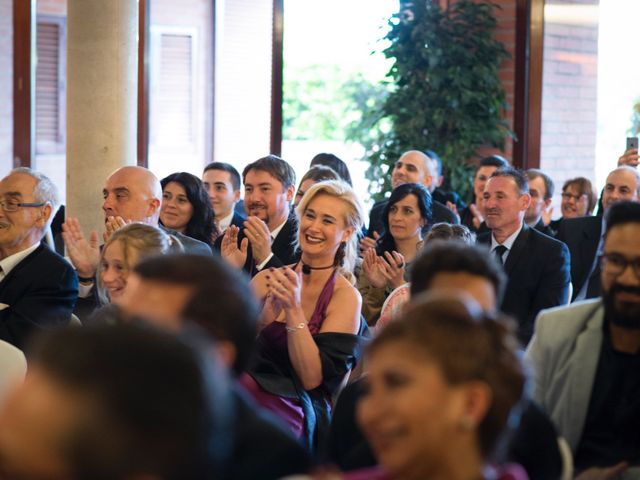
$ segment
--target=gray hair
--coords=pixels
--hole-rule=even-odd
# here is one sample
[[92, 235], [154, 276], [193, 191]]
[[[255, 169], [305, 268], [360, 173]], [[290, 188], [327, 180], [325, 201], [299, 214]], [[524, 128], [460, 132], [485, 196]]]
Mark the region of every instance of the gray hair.
[[47, 203], [51, 205], [52, 211], [47, 223], [46, 228], [49, 227], [60, 205], [60, 196], [57, 188], [50, 178], [43, 174], [37, 171], [27, 167], [19, 167], [13, 169], [9, 174], [25, 174], [35, 179], [36, 183], [33, 192], [34, 198], [37, 203]]

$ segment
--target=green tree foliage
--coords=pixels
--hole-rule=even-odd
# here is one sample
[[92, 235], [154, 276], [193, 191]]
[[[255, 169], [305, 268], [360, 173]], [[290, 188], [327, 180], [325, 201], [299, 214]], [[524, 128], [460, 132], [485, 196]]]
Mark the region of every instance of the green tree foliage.
[[350, 132], [361, 129], [364, 122], [363, 113], [378, 107], [386, 96], [387, 88], [385, 84], [373, 83], [367, 80], [362, 72], [336, 65], [321, 65], [316, 64], [302, 67], [287, 66], [287, 74], [284, 83], [283, 120], [283, 138], [290, 140], [319, 140], [346, 141], [347, 137], [353, 136]]
[[384, 99], [366, 111], [360, 129], [351, 129], [352, 139], [359, 141], [366, 147], [366, 158], [370, 165], [367, 175], [371, 182], [370, 191], [375, 197], [390, 189], [390, 170], [401, 153], [410, 149], [433, 149], [442, 157], [451, 188], [465, 195], [471, 190], [470, 162], [475, 158], [478, 147], [488, 145], [503, 149], [506, 137], [512, 135], [502, 117], [507, 104], [499, 76], [499, 66], [509, 55], [503, 45], [494, 38], [496, 22], [492, 9], [499, 7], [487, 1], [460, 0], [443, 9], [437, 3], [428, 0], [415, 3], [401, 0], [400, 11], [389, 20], [390, 30], [386, 37], [389, 45], [384, 51], [385, 56], [395, 61], [388, 75], [392, 82], [392, 89]]

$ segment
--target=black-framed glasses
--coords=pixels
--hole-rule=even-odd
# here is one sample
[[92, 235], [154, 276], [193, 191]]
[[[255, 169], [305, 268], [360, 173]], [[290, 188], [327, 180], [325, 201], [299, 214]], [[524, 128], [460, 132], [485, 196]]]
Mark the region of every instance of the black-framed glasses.
[[621, 275], [630, 264], [636, 276], [636, 277], [640, 279], [640, 257], [636, 257], [629, 259], [623, 255], [618, 253], [604, 253], [601, 257], [602, 266], [610, 273], [615, 276]]
[[13, 200], [6, 200], [0, 199], [0, 207], [3, 211], [8, 212], [13, 212], [17, 211], [20, 207], [30, 207], [35, 208], [44, 206], [48, 203], [46, 202], [31, 203], [25, 202], [17, 202]]

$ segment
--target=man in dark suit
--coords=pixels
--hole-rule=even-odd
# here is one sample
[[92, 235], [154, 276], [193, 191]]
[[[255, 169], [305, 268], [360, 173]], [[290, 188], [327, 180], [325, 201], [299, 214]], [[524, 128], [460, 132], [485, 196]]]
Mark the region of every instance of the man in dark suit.
[[[571, 254], [571, 275], [573, 286], [572, 302], [597, 297], [601, 295], [600, 265], [598, 260], [604, 246], [605, 216], [586, 216], [582, 217], [564, 219], [560, 224], [556, 238], [564, 242], [568, 247]], [[640, 186], [640, 177], [637, 170], [629, 166], [623, 166], [615, 169], [608, 175], [602, 197], [602, 205], [605, 213], [614, 203], [624, 200], [638, 201]]]
[[236, 212], [235, 207], [240, 199], [240, 189], [241, 185], [240, 174], [232, 165], [222, 162], [213, 162], [205, 166], [202, 178], [204, 186], [208, 193], [215, 216], [216, 223], [221, 235], [231, 224], [242, 229], [246, 217]]
[[499, 262], [503, 264], [508, 277], [507, 288], [501, 306], [501, 310], [514, 316], [518, 322], [518, 336], [523, 345], [527, 344], [533, 332], [534, 320], [540, 310], [564, 304], [569, 301], [570, 277], [570, 257], [566, 245], [527, 226], [524, 222], [524, 216], [531, 199], [529, 192], [527, 178], [524, 173], [510, 167], [506, 167], [497, 170], [492, 174], [486, 185], [483, 193], [486, 223], [491, 232], [479, 235], [477, 242], [489, 246]]
[[531, 201], [529, 206], [526, 211], [524, 221], [529, 227], [534, 228], [547, 235], [553, 236], [551, 229], [545, 224], [544, 217], [550, 207], [554, 192], [554, 184], [551, 178], [541, 170], [537, 169], [529, 169], [525, 172], [528, 179], [529, 193], [531, 197]]
[[65, 324], [69, 322], [78, 294], [78, 282], [76, 274], [69, 263], [41, 242], [59, 203], [56, 188], [46, 176], [27, 168], [17, 168], [0, 181], [0, 338], [22, 349], [30, 334], [45, 327]]
[[[435, 189], [438, 176], [437, 164], [423, 152], [416, 150], [412, 150], [403, 153], [396, 163], [392, 171], [392, 185], [394, 189], [400, 185], [407, 183], [417, 183], [425, 186], [430, 192]], [[389, 200], [385, 199], [375, 203], [371, 209], [367, 236], [361, 242], [361, 249], [375, 247], [375, 240], [384, 233], [382, 214]], [[444, 205], [436, 201], [432, 201], [432, 220], [425, 225], [425, 232], [429, 231], [433, 224], [443, 222], [458, 224], [460, 219]]]
[[[250, 288], [246, 277], [216, 257], [206, 258], [190, 255], [167, 255], [145, 260], [136, 266], [122, 303], [125, 315], [143, 318], [154, 324], [178, 332], [191, 321], [210, 334], [224, 363], [236, 379], [243, 373], [253, 352], [258, 322], [259, 308], [255, 299], [249, 292]], [[235, 385], [232, 391], [234, 405], [238, 418], [233, 428], [230, 469], [224, 478], [238, 480], [275, 479], [306, 471], [309, 465], [308, 455], [300, 444], [276, 419], [256, 405], [239, 386]]]
[[289, 164], [275, 155], [268, 155], [246, 166], [243, 172], [243, 181], [245, 190], [244, 199], [245, 209], [248, 215], [242, 229], [235, 227], [229, 227], [219, 242], [222, 257], [235, 267], [242, 267], [251, 277], [264, 268], [276, 267], [296, 263], [299, 257], [294, 246], [297, 232], [297, 221], [290, 208], [295, 191], [295, 172]]
[[[125, 166], [114, 171], [106, 180], [103, 190], [104, 203], [102, 207], [104, 215], [105, 233], [102, 237], [106, 238], [119, 228], [132, 221], [142, 222], [162, 229], [179, 239], [186, 252], [207, 256], [212, 254], [211, 247], [203, 242], [158, 225], [162, 199], [162, 190], [159, 180], [149, 169], [136, 166]], [[63, 225], [63, 237], [69, 257], [79, 276], [80, 288], [77, 314], [82, 320], [90, 315], [97, 303], [94, 286], [101, 250], [96, 232], [92, 232], [89, 240], [85, 237], [78, 219], [68, 217]]]

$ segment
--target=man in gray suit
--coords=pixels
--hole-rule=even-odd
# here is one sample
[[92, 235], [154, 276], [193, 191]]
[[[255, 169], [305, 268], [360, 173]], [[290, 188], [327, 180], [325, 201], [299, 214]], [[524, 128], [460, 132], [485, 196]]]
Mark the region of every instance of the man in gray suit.
[[607, 227], [601, 264], [602, 297], [544, 311], [537, 318], [534, 337], [528, 347], [526, 355], [534, 370], [534, 399], [551, 417], [561, 435], [566, 438], [573, 452], [577, 471], [597, 469], [595, 478], [612, 478], [626, 470], [626, 478], [640, 478], [640, 357], [640, 236], [640, 204], [636, 202], [620, 202], [612, 206], [607, 213]]

